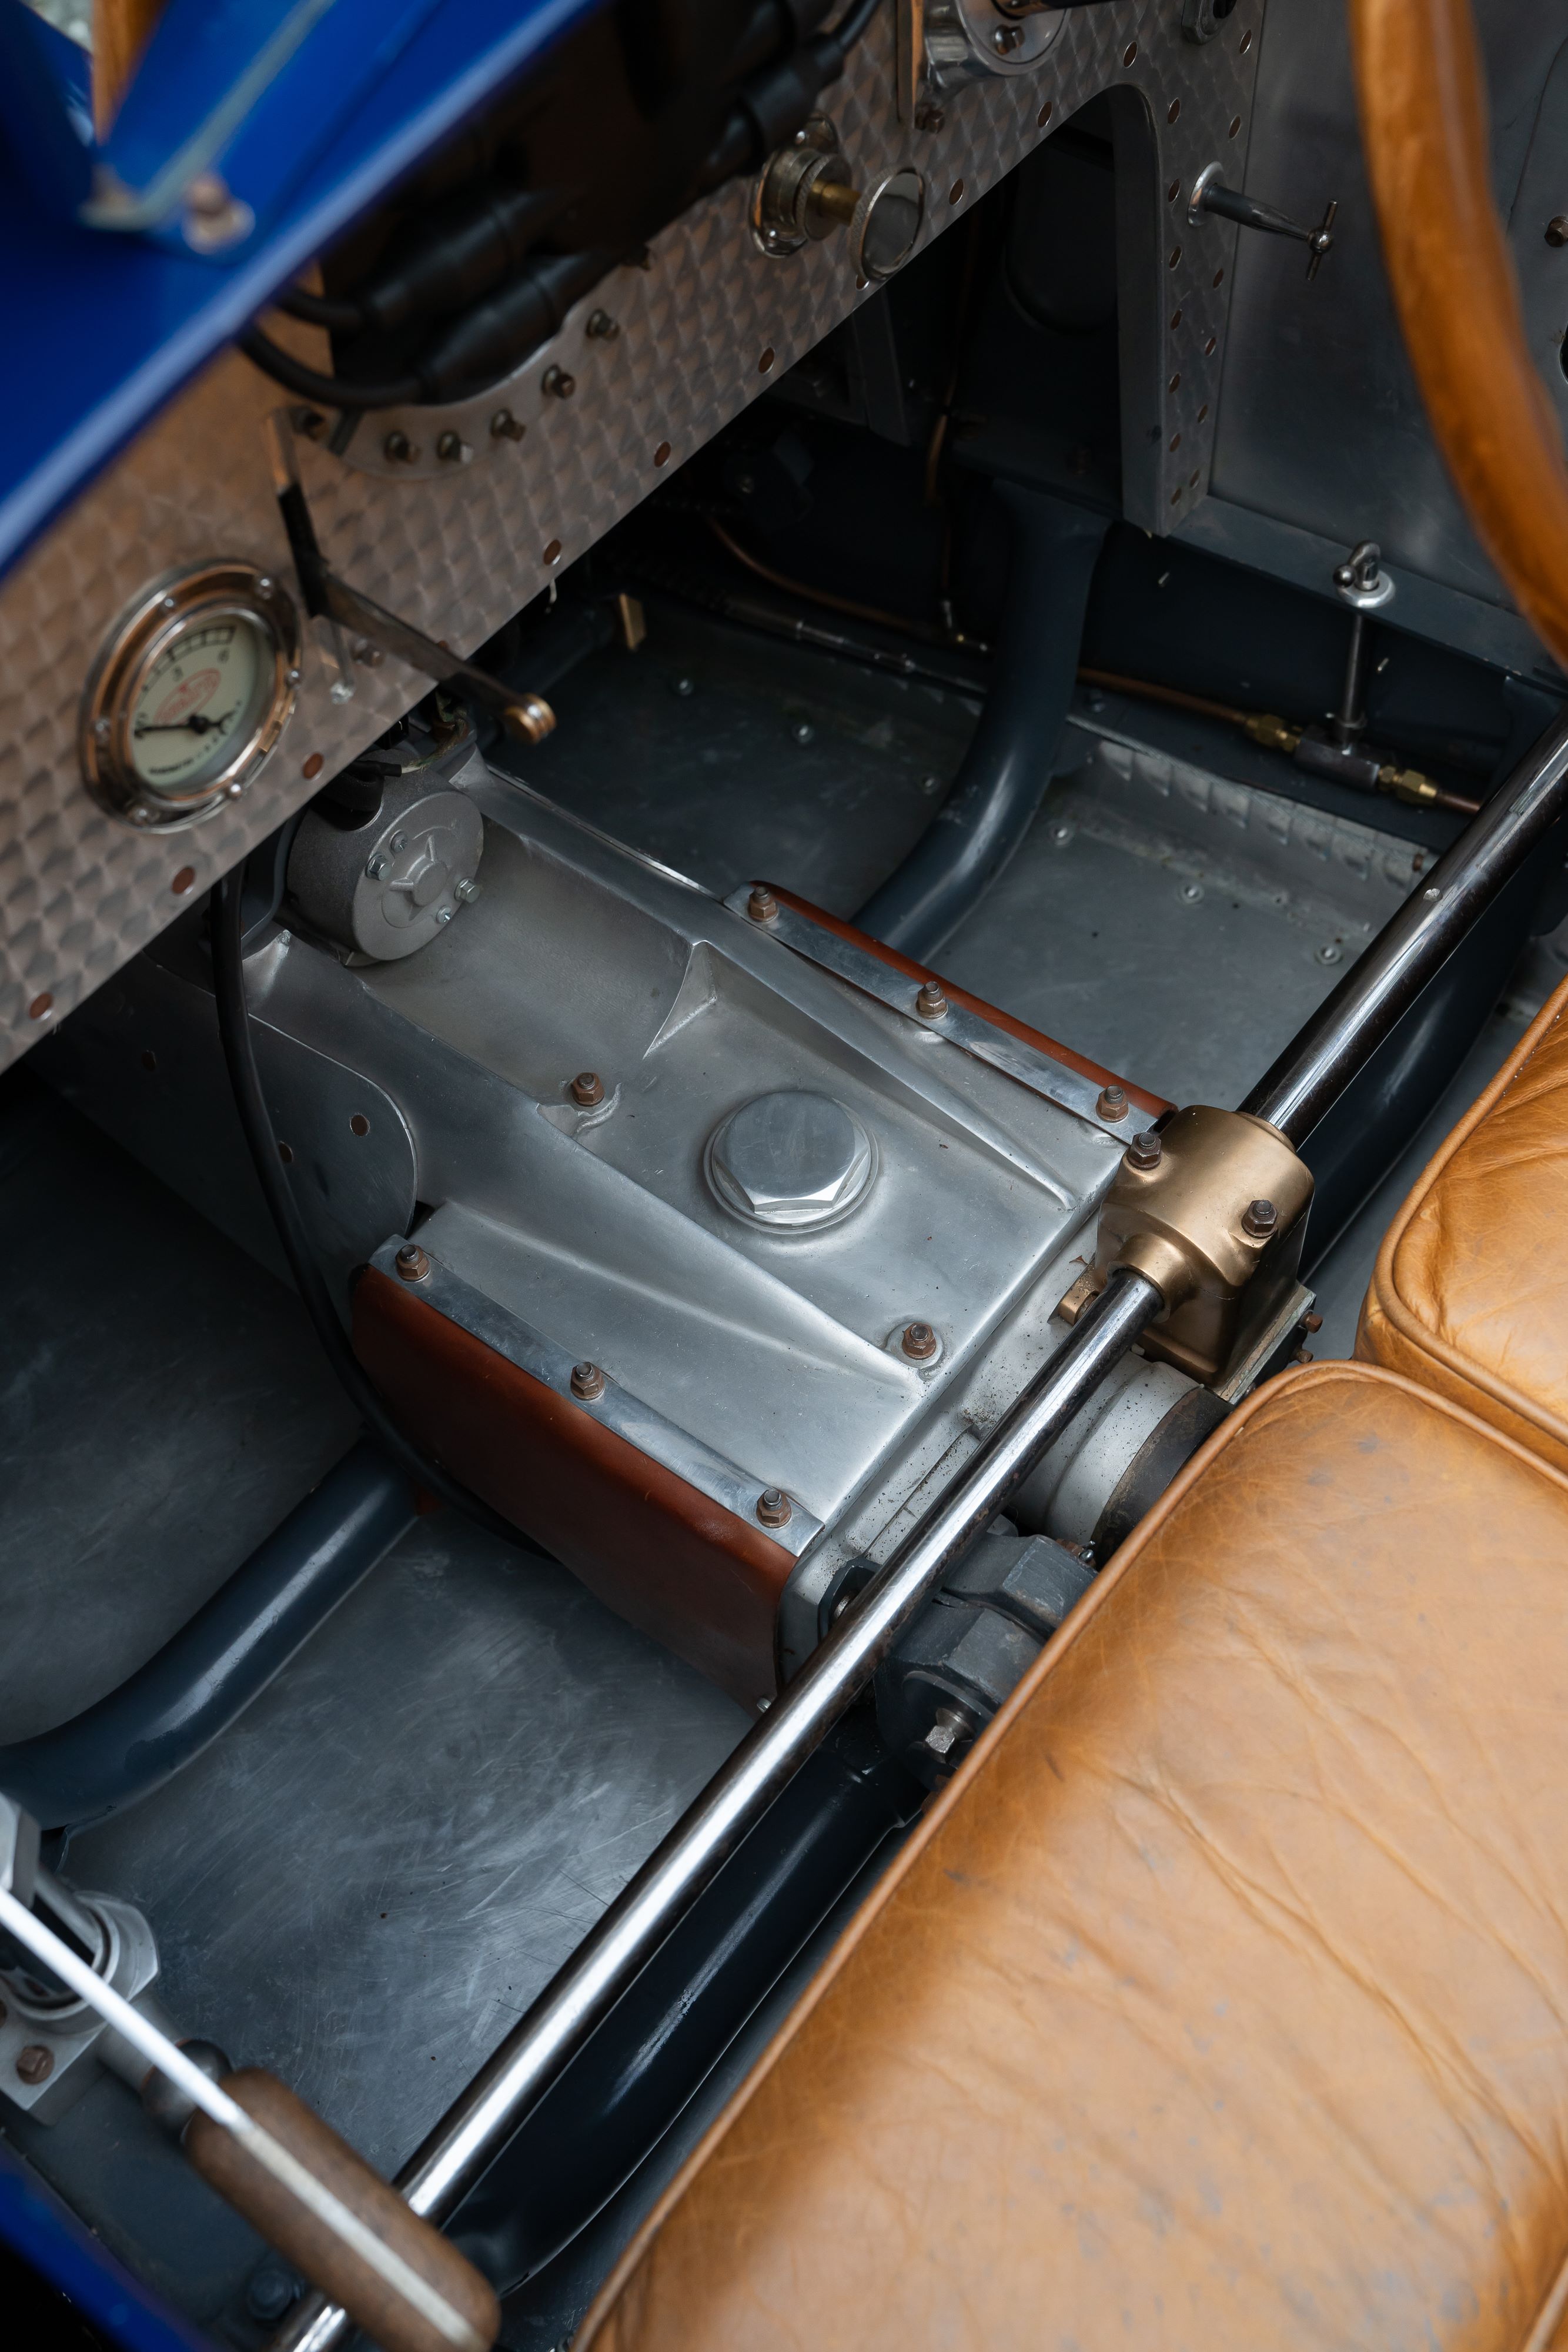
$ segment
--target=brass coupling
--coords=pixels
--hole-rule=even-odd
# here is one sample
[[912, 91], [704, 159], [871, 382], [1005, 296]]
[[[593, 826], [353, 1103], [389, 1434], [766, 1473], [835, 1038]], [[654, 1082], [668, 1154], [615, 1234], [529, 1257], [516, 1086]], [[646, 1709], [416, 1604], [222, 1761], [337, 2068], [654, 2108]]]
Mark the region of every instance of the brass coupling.
[[1201, 1381], [1216, 1381], [1229, 1362], [1244, 1324], [1250, 1328], [1264, 1297], [1293, 1284], [1312, 1185], [1311, 1173], [1279, 1131], [1251, 1115], [1195, 1105], [1176, 1112], [1161, 1132], [1133, 1137], [1100, 1213], [1094, 1264], [1084, 1289], [1097, 1291], [1115, 1265], [1133, 1267], [1159, 1286], [1166, 1304], [1143, 1341], [1145, 1353], [1162, 1358]]

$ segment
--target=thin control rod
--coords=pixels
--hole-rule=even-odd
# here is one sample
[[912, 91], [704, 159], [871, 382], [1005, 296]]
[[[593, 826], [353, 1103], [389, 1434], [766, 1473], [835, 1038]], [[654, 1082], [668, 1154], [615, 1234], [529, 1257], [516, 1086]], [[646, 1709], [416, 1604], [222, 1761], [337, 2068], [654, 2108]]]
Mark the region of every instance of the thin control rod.
[[1376, 937], [1240, 1107], [1240, 1110], [1270, 1123], [1298, 1150], [1568, 807], [1568, 716], [1545, 734]]
[[[870, 1681], [899, 1633], [937, 1584], [1015, 1495], [1034, 1466], [1164, 1304], [1158, 1287], [1131, 1269], [1113, 1269], [1103, 1290], [983, 1444], [687, 1811], [426, 2139], [395, 2183], [417, 2214], [438, 2222], [447, 2217], [636, 1976], [734, 1849]], [[314, 2295], [301, 2305], [274, 2339], [275, 2352], [327, 2352], [350, 2332], [346, 2315]]]
[[172, 2040], [110, 1987], [7, 1887], [0, 1887], [0, 1925], [189, 2099], [237, 2140], [246, 2152], [458, 2352], [486, 2352], [485, 2340], [441, 2294], [235, 2100], [198, 2068]]

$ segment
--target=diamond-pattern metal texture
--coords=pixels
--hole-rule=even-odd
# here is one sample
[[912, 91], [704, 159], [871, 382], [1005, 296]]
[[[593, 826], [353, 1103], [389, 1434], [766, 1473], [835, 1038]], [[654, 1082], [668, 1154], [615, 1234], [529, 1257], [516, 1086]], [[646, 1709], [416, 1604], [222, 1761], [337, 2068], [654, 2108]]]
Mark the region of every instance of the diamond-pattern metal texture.
[[[471, 651], [865, 299], [840, 236], [784, 259], [764, 256], [751, 237], [748, 186], [737, 183], [701, 203], [656, 240], [648, 268], [619, 269], [570, 313], [555, 341], [478, 403], [365, 419], [344, 457], [301, 441], [301, 476], [330, 562], [358, 587], [460, 651]], [[217, 555], [242, 556], [291, 578], [263, 433], [278, 390], [233, 352], [209, 367], [77, 501], [0, 587], [0, 1067], [27, 1048], [426, 690], [400, 663], [356, 671], [353, 698], [335, 704], [319, 649], [310, 650], [298, 707], [278, 748], [246, 797], [194, 830], [153, 837], [100, 812], [81, 783], [76, 740], [81, 688], [120, 609], [155, 573]], [[1215, 220], [1191, 229], [1185, 197], [1205, 164], [1218, 159], [1241, 182], [1263, 0], [1245, 0], [1208, 44], [1183, 40], [1178, 0], [1115, 0], [1069, 12], [1037, 75], [988, 78], [944, 98], [944, 128], [927, 134], [898, 121], [894, 82], [894, 7], [887, 5], [825, 100], [859, 180], [912, 161], [929, 188], [923, 247], [1090, 98], [1119, 84], [1141, 93], [1152, 123], [1159, 173], [1140, 199], [1159, 260], [1160, 425], [1137, 426], [1158, 451], [1136, 519], [1155, 530], [1187, 515], [1207, 489], [1236, 232]], [[381, 446], [399, 428], [421, 454], [413, 464], [387, 464]], [[503, 407], [526, 427], [520, 441], [491, 436], [489, 418]], [[552, 364], [576, 380], [568, 400], [541, 389]], [[444, 463], [435, 446], [452, 431], [473, 455]], [[589, 337], [593, 311], [608, 311], [620, 333]]]

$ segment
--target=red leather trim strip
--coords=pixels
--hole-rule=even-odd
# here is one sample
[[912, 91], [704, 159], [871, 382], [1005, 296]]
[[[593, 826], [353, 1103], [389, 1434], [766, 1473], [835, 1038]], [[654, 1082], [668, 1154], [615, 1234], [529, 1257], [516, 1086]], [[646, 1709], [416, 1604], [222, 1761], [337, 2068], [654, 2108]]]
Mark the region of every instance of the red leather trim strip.
[[766, 882], [764, 886], [781, 903], [914, 981], [937, 979], [951, 1002], [1100, 1086], [1113, 1083], [1124, 1087], [1131, 1102], [1154, 1118], [1173, 1109], [1173, 1104], [1106, 1069], [974, 995], [942, 976], [891, 949], [779, 885]]
[[354, 1349], [408, 1433], [497, 1510], [548, 1549], [612, 1609], [751, 1707], [775, 1692], [774, 1629], [779, 1599], [795, 1562], [768, 1534], [716, 1504], [595, 1420], [593, 1414], [522, 1370], [403, 1286], [371, 1268], [361, 1276], [352, 1298]]

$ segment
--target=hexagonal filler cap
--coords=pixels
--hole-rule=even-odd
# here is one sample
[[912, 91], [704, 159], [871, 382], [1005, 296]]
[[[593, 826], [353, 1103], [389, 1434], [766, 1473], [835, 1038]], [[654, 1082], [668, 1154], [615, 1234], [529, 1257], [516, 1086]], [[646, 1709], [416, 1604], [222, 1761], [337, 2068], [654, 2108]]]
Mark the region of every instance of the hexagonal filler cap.
[[784, 1091], [758, 1097], [732, 1113], [713, 1134], [706, 1148], [706, 1172], [715, 1194], [729, 1211], [759, 1228], [796, 1234], [818, 1230], [847, 1215], [869, 1190], [877, 1171], [877, 1151], [873, 1138], [852, 1113], [831, 1097], [801, 1091]]

